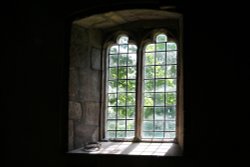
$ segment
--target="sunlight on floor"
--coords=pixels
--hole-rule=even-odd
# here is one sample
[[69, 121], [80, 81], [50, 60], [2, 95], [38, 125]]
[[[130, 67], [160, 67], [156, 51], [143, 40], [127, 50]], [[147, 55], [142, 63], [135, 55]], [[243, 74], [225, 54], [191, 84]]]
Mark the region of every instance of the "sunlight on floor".
[[97, 151], [87, 152], [82, 149], [82, 148], [75, 150], [71, 151], [71, 153], [79, 153], [98, 154], [113, 154], [132, 155], [144, 155], [161, 156], [165, 156], [170, 149], [174, 144], [172, 143], [142, 143], [122, 142], [102, 142], [101, 144], [101, 148]]
[[168, 151], [171, 148], [172, 144], [173, 143], [140, 143], [128, 154], [137, 155], [159, 155], [164, 156]]

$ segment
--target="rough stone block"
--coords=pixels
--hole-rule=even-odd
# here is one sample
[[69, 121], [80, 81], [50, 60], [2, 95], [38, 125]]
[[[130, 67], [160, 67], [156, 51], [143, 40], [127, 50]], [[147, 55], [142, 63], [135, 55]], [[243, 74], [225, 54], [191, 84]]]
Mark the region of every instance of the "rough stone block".
[[83, 27], [89, 28], [94, 27], [92, 26], [98, 23], [107, 21], [107, 18], [105, 18], [101, 15], [93, 15], [95, 16], [91, 16], [80, 20], [75, 21], [75, 24], [79, 25]]
[[101, 70], [101, 50], [96, 48], [92, 48], [91, 51], [91, 68], [94, 70]]
[[78, 120], [81, 118], [82, 114], [82, 108], [80, 103], [78, 102], [69, 102], [69, 119]]
[[73, 128], [74, 125], [73, 120], [69, 120], [68, 123], [68, 150], [70, 150], [74, 149], [74, 126]]
[[78, 97], [79, 91], [79, 78], [78, 71], [75, 69], [70, 69], [69, 76], [69, 96], [70, 98], [74, 98]]
[[75, 143], [75, 148], [83, 147], [86, 143], [94, 141], [97, 141], [98, 137], [98, 127], [96, 126], [89, 125], [85, 125], [85, 123], [81, 122], [76, 122], [75, 127], [75, 138], [74, 145]]
[[84, 109], [85, 111], [85, 123], [88, 125], [94, 125], [98, 126], [99, 124], [99, 119], [100, 107], [100, 103], [89, 102], [85, 102], [84, 106], [85, 105]]
[[106, 13], [103, 15], [107, 17], [115, 23], [123, 24], [126, 23], [126, 20], [122, 17], [118, 15], [114, 12], [108, 12], [110, 13]]
[[81, 70], [80, 73], [80, 96], [81, 100], [87, 101], [91, 101], [98, 102], [100, 101], [100, 84], [101, 82], [100, 71], [90, 70]]
[[102, 36], [103, 36], [102, 32], [100, 30], [94, 29], [89, 29], [89, 38], [91, 46], [92, 47], [101, 49], [102, 48], [103, 40]]
[[70, 46], [71, 44], [70, 51], [70, 67], [75, 67], [88, 68], [90, 67], [89, 48], [89, 35], [87, 30], [81, 27], [74, 25], [72, 26], [71, 37], [71, 41]]

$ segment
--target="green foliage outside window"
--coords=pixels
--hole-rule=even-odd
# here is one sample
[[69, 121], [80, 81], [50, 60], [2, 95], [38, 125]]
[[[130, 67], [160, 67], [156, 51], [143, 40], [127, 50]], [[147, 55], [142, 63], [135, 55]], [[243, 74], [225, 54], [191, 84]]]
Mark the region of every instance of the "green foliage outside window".
[[[143, 113], [142, 136], [148, 138], [156, 137], [154, 138], [173, 137], [175, 133], [165, 132], [166, 131], [175, 131], [176, 104], [177, 64], [177, 45], [173, 42], [168, 42], [167, 36], [163, 34], [159, 34], [156, 38], [156, 43], [147, 44], [144, 50], [144, 63], [143, 72], [144, 76], [143, 89]], [[135, 127], [135, 118], [136, 90], [137, 62], [137, 47], [133, 44], [128, 44], [128, 38], [123, 37], [118, 40], [118, 45], [114, 45], [110, 47], [108, 59], [108, 97], [107, 95], [108, 103], [108, 112], [107, 110], [108, 119], [125, 119], [116, 121], [108, 120], [107, 127], [109, 137], [118, 138], [133, 136]]]

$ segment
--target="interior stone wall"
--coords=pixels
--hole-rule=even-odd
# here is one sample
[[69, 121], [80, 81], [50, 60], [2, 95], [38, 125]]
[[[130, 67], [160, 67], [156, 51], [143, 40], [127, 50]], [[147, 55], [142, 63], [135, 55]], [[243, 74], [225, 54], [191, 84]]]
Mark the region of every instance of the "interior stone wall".
[[72, 24], [71, 34], [70, 49], [70, 53], [69, 94], [69, 112], [68, 117], [69, 121], [68, 125], [69, 127], [68, 149], [70, 150], [81, 147], [86, 143], [92, 141], [97, 141], [99, 137], [99, 125], [100, 103], [100, 93], [101, 71], [101, 33], [97, 30], [89, 30], [84, 28], [77, 25]]
[[[91, 141], [98, 141], [101, 137], [99, 132], [101, 127], [99, 124], [102, 120], [100, 120], [101, 108], [101, 103], [102, 99], [101, 95], [102, 89], [101, 91], [102, 74], [101, 59], [102, 45], [104, 44], [104, 40], [115, 32], [123, 30], [126, 31], [133, 32], [133, 36], [138, 43], [142, 41], [136, 39], [141, 39], [151, 30], [157, 28], [166, 27], [171, 32], [177, 35], [177, 39], [180, 40], [179, 33], [179, 21], [175, 18], [169, 18], [167, 20], [151, 20], [149, 21], [145, 20], [130, 22], [123, 24], [106, 27], [106, 23], [102, 23], [104, 27], [96, 26], [95, 22], [98, 22], [98, 17], [93, 18], [92, 22], [85, 21], [85, 22], [74, 21], [72, 25], [70, 47], [69, 92], [69, 102], [68, 145], [68, 150], [76, 149]], [[91, 26], [85, 26], [88, 22]]]

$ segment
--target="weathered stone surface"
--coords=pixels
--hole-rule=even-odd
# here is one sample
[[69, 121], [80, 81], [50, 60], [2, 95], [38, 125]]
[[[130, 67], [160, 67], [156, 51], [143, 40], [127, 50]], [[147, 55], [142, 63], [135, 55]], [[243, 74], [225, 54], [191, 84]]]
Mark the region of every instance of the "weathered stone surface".
[[96, 48], [92, 48], [91, 51], [91, 68], [94, 70], [101, 70], [101, 50]]
[[79, 94], [79, 78], [78, 71], [75, 69], [70, 69], [69, 74], [69, 98], [77, 98]]
[[103, 15], [111, 20], [115, 23], [123, 24], [127, 22], [126, 21], [125, 18], [121, 17], [121, 16], [116, 14], [116, 12], [107, 12], [109, 13], [104, 13]]
[[103, 34], [100, 30], [94, 29], [89, 29], [88, 31], [90, 44], [91, 46], [92, 47], [101, 49], [102, 48], [103, 40]]
[[87, 125], [83, 124], [85, 123], [80, 122], [76, 122], [75, 125], [75, 141], [74, 139], [75, 148], [78, 148], [84, 146], [87, 142], [96, 141], [98, 138], [98, 128], [97, 126]]
[[69, 120], [68, 123], [68, 150], [70, 150], [74, 149], [74, 125], [73, 120]]
[[92, 16], [84, 18], [84, 21], [83, 19], [75, 21], [74, 20], [74, 24], [78, 25], [82, 25], [80, 26], [84, 25], [84, 27], [89, 28], [94, 27], [94, 25], [99, 23], [107, 21], [107, 18], [106, 18], [101, 15], [95, 15], [93, 16]]
[[78, 20], [77, 19], [74, 23], [80, 26], [87, 28], [97, 28], [104, 29], [113, 27], [127, 23], [128, 23], [140, 20], [150, 20], [169, 19], [174, 19], [179, 17], [180, 15], [177, 13], [172, 12], [147, 9], [134, 9], [130, 10], [123, 10], [101, 14], [99, 14], [88, 17]]
[[80, 103], [78, 102], [71, 102], [73, 101], [69, 102], [69, 119], [78, 120], [81, 118], [82, 114], [82, 108]]
[[[89, 35], [87, 30], [83, 28], [76, 25], [72, 25], [71, 37], [70, 50], [70, 67], [74, 67], [89, 68], [90, 66], [89, 52]], [[89, 59], [88, 60], [88, 61], [85, 60]]]
[[92, 135], [92, 141], [95, 142], [99, 140], [99, 128], [97, 126], [96, 128]]
[[100, 103], [90, 102], [85, 102], [84, 113], [85, 111], [85, 123], [88, 125], [94, 125], [98, 126], [99, 124], [99, 119], [100, 107]]
[[87, 101], [91, 101], [98, 102], [100, 101], [100, 84], [101, 82], [100, 71], [92, 70], [81, 70], [80, 73], [80, 96], [81, 100]]

